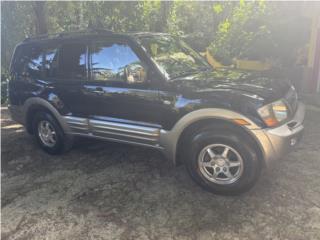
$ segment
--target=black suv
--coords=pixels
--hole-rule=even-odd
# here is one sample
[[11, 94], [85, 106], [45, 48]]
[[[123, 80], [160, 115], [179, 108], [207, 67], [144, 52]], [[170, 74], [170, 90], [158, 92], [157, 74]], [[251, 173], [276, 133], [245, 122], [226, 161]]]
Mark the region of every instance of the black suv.
[[25, 126], [27, 131], [34, 136], [41, 148], [50, 154], [58, 154], [70, 149], [75, 135], [139, 145], [158, 149], [175, 164], [184, 163], [193, 179], [207, 190], [222, 194], [238, 194], [250, 189], [259, 177], [262, 167], [279, 158], [297, 143], [303, 130], [304, 106], [298, 101], [296, 92], [293, 86], [287, 82], [269, 78], [260, 74], [229, 69], [221, 69], [213, 70], [201, 56], [181, 40], [167, 34], [153, 33], [118, 33], [100, 30], [71, 33], [62, 33], [26, 39], [16, 47], [11, 65], [11, 74], [9, 84], [9, 99], [12, 118]]

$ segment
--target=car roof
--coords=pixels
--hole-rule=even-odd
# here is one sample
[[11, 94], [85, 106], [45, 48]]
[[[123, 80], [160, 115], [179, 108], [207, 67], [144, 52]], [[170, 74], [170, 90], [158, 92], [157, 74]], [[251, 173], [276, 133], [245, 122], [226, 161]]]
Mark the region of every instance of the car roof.
[[91, 30], [78, 31], [74, 32], [65, 32], [49, 34], [40, 35], [32, 37], [27, 38], [21, 43], [22, 45], [32, 43], [42, 43], [50, 41], [57, 41], [69, 39], [90, 39], [96, 37], [114, 36], [115, 37], [131, 37], [138, 38], [152, 36], [161, 36], [170, 35], [166, 33], [152, 32], [130, 32], [118, 33], [108, 30], [104, 29], [94, 30], [89, 29]]

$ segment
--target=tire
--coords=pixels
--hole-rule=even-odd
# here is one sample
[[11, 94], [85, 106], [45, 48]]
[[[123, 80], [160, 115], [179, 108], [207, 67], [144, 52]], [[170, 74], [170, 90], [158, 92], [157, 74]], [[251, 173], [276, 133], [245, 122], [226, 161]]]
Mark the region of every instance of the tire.
[[[34, 117], [32, 122], [32, 126], [35, 139], [39, 146], [43, 150], [49, 154], [54, 155], [61, 154], [71, 149], [73, 142], [71, 137], [65, 135], [62, 129], [57, 121], [50, 113], [46, 112], [37, 112]], [[43, 134], [43, 130], [41, 130], [41, 125], [45, 129], [50, 129], [51, 137], [47, 137], [46, 138], [47, 134]]]
[[[245, 192], [252, 188], [257, 181], [260, 175], [262, 167], [262, 162], [257, 151], [256, 146], [252, 139], [240, 130], [236, 128], [223, 125], [219, 125], [212, 127], [205, 127], [189, 135], [190, 139], [186, 144], [185, 164], [190, 175], [198, 184], [206, 190], [216, 194], [227, 195], [237, 195]], [[226, 155], [222, 154], [226, 151]]]

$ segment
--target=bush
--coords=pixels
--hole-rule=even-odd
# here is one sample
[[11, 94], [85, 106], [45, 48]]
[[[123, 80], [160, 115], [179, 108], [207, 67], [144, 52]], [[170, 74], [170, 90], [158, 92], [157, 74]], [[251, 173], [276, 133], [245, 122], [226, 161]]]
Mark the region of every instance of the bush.
[[309, 34], [309, 23], [304, 16], [299, 16], [300, 6], [287, 3], [277, 3], [258, 1], [260, 2], [248, 2], [240, 1], [237, 6], [234, 6], [226, 17], [224, 21], [221, 22], [212, 42], [209, 46], [209, 50], [216, 59], [225, 65], [231, 64], [234, 58], [242, 59], [263, 61], [270, 60], [276, 65], [282, 67], [292, 66], [296, 63], [297, 51], [307, 45]]
[[254, 60], [258, 60], [269, 56], [268, 50], [270, 43], [270, 32], [265, 25], [266, 7], [265, 3], [261, 2], [248, 2], [240, 1], [240, 3], [232, 8], [225, 20], [220, 23], [213, 41], [209, 46], [209, 50], [216, 59], [225, 65], [231, 65], [233, 58], [238, 58]]

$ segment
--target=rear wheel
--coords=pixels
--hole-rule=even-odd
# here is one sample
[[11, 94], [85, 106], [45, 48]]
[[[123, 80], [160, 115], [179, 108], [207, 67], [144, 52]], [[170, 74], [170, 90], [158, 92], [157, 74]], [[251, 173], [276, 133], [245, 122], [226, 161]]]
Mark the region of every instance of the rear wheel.
[[185, 159], [187, 168], [192, 178], [201, 186], [207, 190], [217, 194], [234, 195], [242, 193], [249, 190], [256, 182], [259, 178], [262, 166], [253, 141], [247, 136], [240, 131], [224, 126], [225, 127], [206, 127], [192, 134], [189, 141], [187, 142]]
[[46, 112], [38, 112], [34, 117], [32, 124], [33, 130], [34, 135], [37, 142], [41, 148], [45, 151], [50, 154], [60, 154], [68, 150], [72, 147], [72, 139], [64, 134], [64, 133], [58, 122], [56, 120], [52, 115]]

